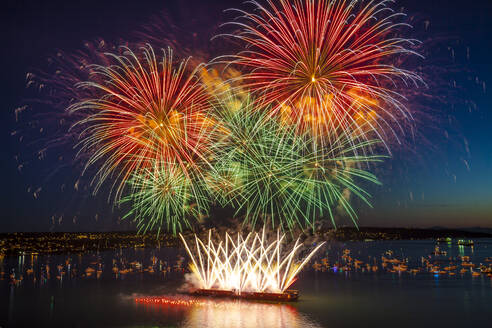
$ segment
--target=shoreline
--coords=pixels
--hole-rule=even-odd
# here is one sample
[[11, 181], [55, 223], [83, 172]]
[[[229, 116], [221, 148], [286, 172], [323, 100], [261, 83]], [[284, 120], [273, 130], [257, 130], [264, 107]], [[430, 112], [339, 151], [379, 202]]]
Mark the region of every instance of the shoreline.
[[[66, 254], [134, 248], [176, 247], [180, 245], [179, 237], [167, 234], [152, 232], [140, 234], [134, 231], [124, 231], [120, 232], [28, 232], [0, 233], [0, 256], [21, 255]], [[350, 241], [412, 240], [424, 240], [441, 238], [466, 239], [492, 238], [492, 234], [485, 232], [475, 232], [456, 229], [430, 229], [362, 227], [358, 229], [354, 227], [344, 227], [344, 228], [320, 230], [313, 233], [301, 232], [301, 239], [309, 239], [313, 238], [339, 242]], [[187, 231], [185, 238], [191, 237], [192, 233]]]

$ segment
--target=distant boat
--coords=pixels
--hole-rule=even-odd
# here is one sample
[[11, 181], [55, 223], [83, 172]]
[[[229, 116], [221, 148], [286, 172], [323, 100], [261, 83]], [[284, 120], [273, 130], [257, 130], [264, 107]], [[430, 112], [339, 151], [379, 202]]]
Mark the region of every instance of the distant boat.
[[474, 246], [474, 241], [472, 240], [458, 240], [458, 243], [457, 244], [461, 246]]
[[446, 256], [447, 254], [447, 252], [439, 249], [439, 246], [435, 246], [434, 255], [438, 256], [439, 255]]
[[437, 242], [440, 243], [445, 243], [443, 242], [450, 243], [452, 242], [452, 238], [450, 237], [439, 237], [441, 238], [437, 238]]

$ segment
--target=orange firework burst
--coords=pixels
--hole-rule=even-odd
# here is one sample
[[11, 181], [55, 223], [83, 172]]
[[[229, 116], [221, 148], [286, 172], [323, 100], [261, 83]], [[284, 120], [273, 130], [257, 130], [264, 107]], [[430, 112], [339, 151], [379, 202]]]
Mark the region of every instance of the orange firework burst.
[[266, 7], [254, 1], [250, 2], [256, 7], [254, 13], [239, 10], [241, 17], [230, 24], [240, 28], [232, 36], [242, 40], [247, 49], [231, 57], [219, 57], [219, 61], [224, 60], [247, 71], [241, 78], [245, 87], [256, 93], [260, 102], [272, 106], [272, 115], [279, 115], [285, 123], [296, 124], [301, 131], [310, 131], [322, 140], [339, 127], [346, 130], [355, 128], [360, 131], [344, 131], [356, 138], [372, 133], [385, 141], [395, 133], [394, 123], [401, 126], [402, 121], [410, 121], [411, 116], [404, 103], [404, 97], [397, 91], [402, 87], [414, 87], [422, 81], [418, 75], [395, 64], [397, 57], [404, 55], [419, 55], [410, 48], [418, 41], [397, 37], [398, 27], [408, 24], [393, 22], [405, 14], [395, 12], [386, 5], [391, 1], [302, 0], [280, 0], [278, 4], [268, 0]]
[[151, 46], [142, 48], [141, 57], [126, 48], [122, 56], [111, 54], [105, 54], [114, 60], [114, 64], [110, 66], [93, 65], [92, 81], [80, 83], [80, 87], [93, 89], [98, 96], [78, 102], [68, 109], [72, 112], [83, 112], [88, 114], [75, 125], [83, 127], [79, 152], [90, 153], [86, 168], [98, 162], [102, 162], [94, 177], [96, 191], [108, 177], [116, 178], [112, 187], [116, 187], [116, 198], [120, 198], [124, 184], [131, 175], [151, 166], [157, 159], [162, 166], [172, 165], [179, 166], [186, 176], [190, 169], [199, 167], [200, 163], [206, 163], [204, 152], [210, 139], [208, 129], [213, 124], [207, 117], [209, 107], [209, 96], [200, 82], [196, 74], [198, 67], [194, 70], [187, 70], [187, 60], [181, 61], [175, 65], [171, 50], [163, 51], [163, 57], [159, 62]]

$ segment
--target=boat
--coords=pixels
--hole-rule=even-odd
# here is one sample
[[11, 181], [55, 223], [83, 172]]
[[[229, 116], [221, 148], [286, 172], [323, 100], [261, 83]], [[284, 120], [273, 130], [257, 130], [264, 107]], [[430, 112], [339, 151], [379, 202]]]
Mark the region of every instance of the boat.
[[472, 240], [458, 240], [457, 244], [461, 246], [474, 246], [474, 241]]
[[263, 292], [244, 292], [239, 293], [232, 290], [205, 289], [204, 289], [198, 289], [191, 292], [192, 295], [196, 296], [219, 297], [237, 298], [253, 300], [270, 301], [277, 301], [284, 302], [297, 301], [299, 294], [297, 290], [287, 290], [284, 292], [279, 293]]
[[440, 250], [439, 246], [435, 246], [434, 255], [437, 256], [441, 255], [443, 256], [447, 256], [447, 252], [442, 250]]
[[438, 237], [436, 241], [439, 243], [442, 243], [447, 242], [445, 243], [450, 243], [452, 242], [452, 238], [448, 237], [444, 238], [445, 237], [440, 237], [439, 239]]

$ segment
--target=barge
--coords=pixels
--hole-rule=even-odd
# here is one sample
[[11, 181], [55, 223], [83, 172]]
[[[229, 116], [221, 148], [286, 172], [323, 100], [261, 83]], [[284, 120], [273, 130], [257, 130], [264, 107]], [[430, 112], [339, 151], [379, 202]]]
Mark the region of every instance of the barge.
[[259, 292], [243, 292], [239, 293], [232, 290], [205, 289], [204, 289], [197, 289], [190, 294], [197, 296], [218, 297], [238, 298], [243, 299], [254, 300], [267, 301], [286, 302], [297, 301], [299, 294], [297, 290], [287, 290], [281, 293]]

